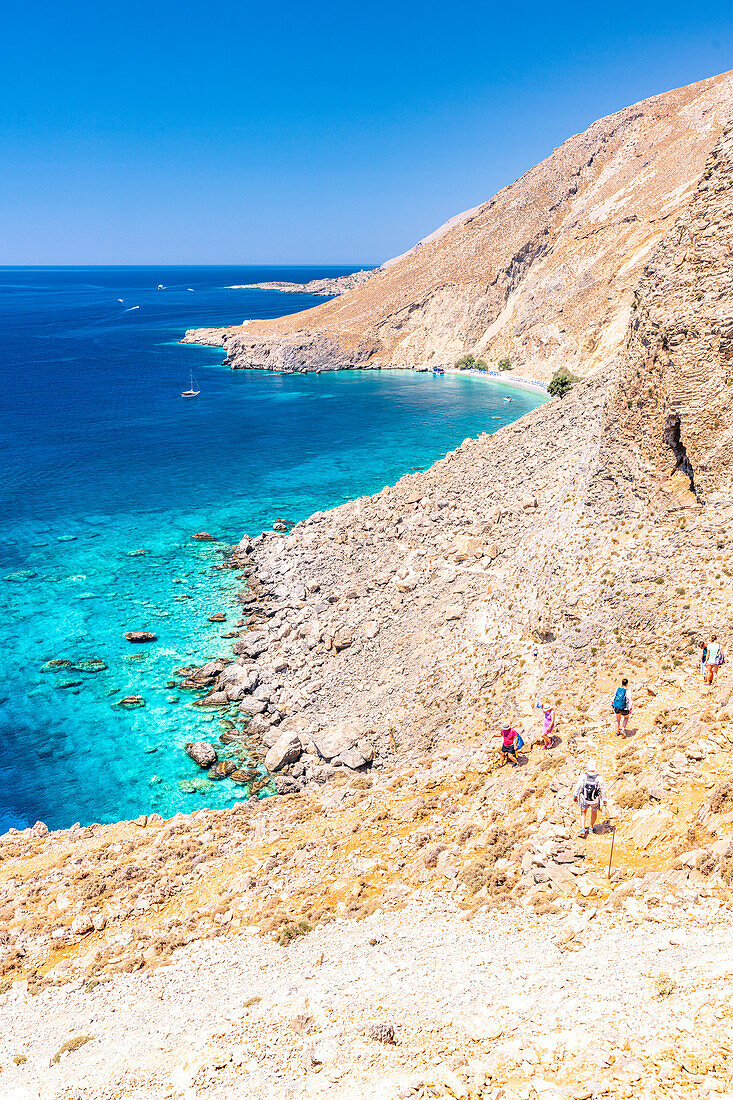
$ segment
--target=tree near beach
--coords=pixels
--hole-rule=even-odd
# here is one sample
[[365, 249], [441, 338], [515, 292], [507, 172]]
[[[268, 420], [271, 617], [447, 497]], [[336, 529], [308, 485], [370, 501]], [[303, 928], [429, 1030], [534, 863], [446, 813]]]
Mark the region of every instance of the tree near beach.
[[569, 391], [579, 380], [564, 366], [557, 369], [548, 385], [547, 392], [552, 397], [564, 397]]
[[488, 364], [482, 359], [476, 359], [472, 354], [468, 353], [461, 357], [455, 362], [454, 367], [459, 370], [489, 370]]
[[508, 357], [504, 357], [498, 361], [497, 366], [499, 371], [507, 371], [511, 369], [511, 361]]

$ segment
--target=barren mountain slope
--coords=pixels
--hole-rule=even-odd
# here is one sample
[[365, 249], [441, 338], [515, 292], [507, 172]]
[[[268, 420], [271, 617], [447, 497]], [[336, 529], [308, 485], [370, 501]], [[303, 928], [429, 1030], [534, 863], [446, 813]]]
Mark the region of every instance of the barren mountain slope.
[[191, 330], [187, 341], [224, 344], [232, 366], [294, 371], [355, 366], [449, 364], [469, 349], [492, 362], [509, 355], [516, 373], [546, 380], [561, 363], [585, 376], [618, 349], [626, 329], [633, 291], [653, 248], [681, 212], [733, 106], [733, 77], [724, 74], [644, 101], [597, 122], [579, 136], [572, 137], [544, 161], [436, 238], [421, 245], [355, 290], [311, 310], [273, 321], [252, 321], [240, 328]]

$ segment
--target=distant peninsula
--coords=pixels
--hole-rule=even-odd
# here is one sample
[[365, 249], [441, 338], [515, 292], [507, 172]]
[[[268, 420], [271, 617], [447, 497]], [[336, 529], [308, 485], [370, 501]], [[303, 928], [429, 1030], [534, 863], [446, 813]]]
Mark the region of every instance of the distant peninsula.
[[286, 293], [304, 293], [321, 296], [337, 296], [366, 283], [380, 268], [365, 269], [346, 275], [334, 278], [315, 279], [305, 283], [300, 283], [285, 281], [266, 282], [231, 286], [226, 289], [251, 289], [274, 290]]

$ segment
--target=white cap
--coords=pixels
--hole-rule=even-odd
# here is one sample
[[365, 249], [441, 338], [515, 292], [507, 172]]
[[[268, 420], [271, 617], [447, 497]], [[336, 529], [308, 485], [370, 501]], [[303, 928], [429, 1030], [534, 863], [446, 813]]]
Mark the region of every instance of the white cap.
[[596, 762], [592, 759], [588, 759], [586, 763], [586, 773], [591, 774], [597, 774]]

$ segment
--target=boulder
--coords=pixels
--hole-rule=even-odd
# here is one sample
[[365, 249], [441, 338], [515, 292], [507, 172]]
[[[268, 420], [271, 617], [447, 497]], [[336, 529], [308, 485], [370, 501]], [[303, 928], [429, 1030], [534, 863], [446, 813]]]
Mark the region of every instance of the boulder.
[[256, 715], [262, 714], [266, 710], [267, 704], [262, 700], [250, 696], [242, 699], [239, 709], [242, 714]]
[[208, 621], [214, 623], [222, 623], [226, 621], [226, 615], [223, 613], [216, 613], [208, 617]]
[[483, 539], [475, 536], [464, 535], [457, 538], [452, 549], [452, 555], [455, 560], [460, 562], [481, 557], [484, 552], [485, 547]]
[[215, 691], [201, 699], [194, 702], [194, 706], [203, 707], [227, 706], [229, 702], [226, 692], [220, 691]]
[[214, 540], [214, 536], [207, 532], [200, 532], [191, 535], [191, 538], [200, 541], [210, 541]]
[[272, 783], [279, 795], [298, 793], [302, 789], [299, 781], [287, 775], [278, 775], [273, 778]]
[[71, 925], [71, 930], [74, 935], [86, 935], [94, 930], [93, 920], [89, 914], [79, 914], [73, 918]]
[[208, 742], [201, 741], [185, 744], [185, 752], [202, 768], [209, 768], [216, 762], [218, 758], [216, 750], [214, 746]]
[[298, 734], [291, 731], [285, 731], [268, 751], [265, 758], [265, 765], [270, 772], [275, 771], [298, 760], [302, 752], [302, 746]]
[[252, 638], [245, 636], [234, 643], [233, 649], [234, 655], [247, 657], [254, 660], [262, 654], [267, 648], [265, 641], [261, 638]]
[[353, 748], [343, 750], [330, 762], [334, 765], [340, 764], [354, 770], [361, 768], [372, 761], [374, 753], [372, 745], [365, 738], [361, 738]]
[[371, 744], [364, 738], [367, 731], [363, 723], [357, 720], [351, 720], [332, 725], [326, 729], [312, 734], [312, 739], [320, 756], [327, 761], [340, 757], [359, 746], [362, 742], [371, 749]]
[[353, 634], [349, 631], [345, 629], [338, 629], [333, 637], [333, 648], [338, 651], [348, 647], [352, 645], [354, 640]]
[[131, 695], [121, 699], [117, 702], [117, 706], [127, 709], [135, 709], [145, 707], [145, 700], [140, 695]]
[[132, 631], [125, 634], [125, 638], [132, 643], [136, 644], [157, 641], [157, 636], [155, 633], [147, 631]]

